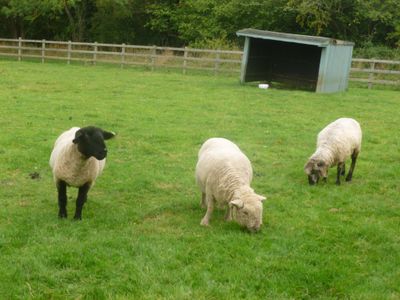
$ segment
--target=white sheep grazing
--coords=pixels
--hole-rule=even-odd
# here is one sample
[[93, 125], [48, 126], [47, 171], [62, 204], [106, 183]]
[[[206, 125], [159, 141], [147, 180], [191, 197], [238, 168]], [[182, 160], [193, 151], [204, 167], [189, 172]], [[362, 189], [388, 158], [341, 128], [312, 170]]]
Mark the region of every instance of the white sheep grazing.
[[49, 160], [58, 192], [59, 213], [59, 217], [63, 218], [67, 218], [67, 209], [66, 211], [67, 197], [66, 190], [67, 186], [71, 186], [79, 188], [78, 196], [76, 202], [75, 219], [81, 219], [82, 208], [87, 198], [87, 194], [90, 188], [101, 173], [105, 165], [105, 159], [107, 155], [107, 150], [104, 141], [113, 137], [114, 133], [105, 131], [96, 127], [91, 126], [82, 128], [74, 127], [63, 133], [57, 138]]
[[256, 194], [250, 186], [252, 179], [252, 167], [249, 160], [233, 142], [223, 138], [211, 138], [204, 143], [199, 151], [195, 174], [197, 183], [202, 193], [202, 199], [201, 203], [203, 207], [207, 207], [207, 211], [200, 224], [208, 226], [215, 202], [221, 206], [227, 206], [226, 220], [230, 220], [235, 219], [240, 225], [245, 226], [251, 231], [258, 231], [262, 223], [262, 218], [263, 208], [262, 203], [266, 198], [263, 196]]
[[321, 176], [325, 182], [328, 174], [328, 169], [333, 166], [337, 165], [337, 177], [336, 184], [340, 186], [340, 176], [345, 174], [345, 160], [351, 156], [352, 160], [351, 166], [345, 181], [351, 181], [357, 157], [361, 149], [362, 133], [360, 125], [356, 120], [349, 118], [341, 118], [326, 126], [318, 135], [317, 142], [317, 148], [314, 154], [309, 159], [304, 168], [305, 172], [308, 176], [309, 184], [312, 185], [317, 183]]

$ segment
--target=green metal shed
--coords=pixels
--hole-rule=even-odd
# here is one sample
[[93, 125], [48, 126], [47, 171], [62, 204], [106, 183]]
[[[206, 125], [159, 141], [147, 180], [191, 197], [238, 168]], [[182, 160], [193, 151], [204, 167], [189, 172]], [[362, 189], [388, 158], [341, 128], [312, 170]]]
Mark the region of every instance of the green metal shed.
[[244, 51], [242, 60], [241, 71], [241, 82], [261, 81], [274, 82], [280, 83], [286, 86], [324, 93], [343, 91], [347, 89], [352, 57], [352, 52], [354, 43], [325, 37], [309, 36], [251, 29], [244, 29], [237, 32], [237, 35], [245, 37]]

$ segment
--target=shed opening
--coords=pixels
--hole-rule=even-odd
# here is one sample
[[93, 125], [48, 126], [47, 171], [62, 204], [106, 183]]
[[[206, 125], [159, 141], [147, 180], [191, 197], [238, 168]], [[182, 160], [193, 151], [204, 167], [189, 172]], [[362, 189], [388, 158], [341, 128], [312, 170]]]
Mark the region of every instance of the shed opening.
[[289, 88], [294, 88], [315, 91], [317, 86], [321, 52], [321, 48], [316, 46], [294, 43], [260, 39], [250, 39], [249, 55], [245, 77], [245, 81], [260, 81], [277, 82]]

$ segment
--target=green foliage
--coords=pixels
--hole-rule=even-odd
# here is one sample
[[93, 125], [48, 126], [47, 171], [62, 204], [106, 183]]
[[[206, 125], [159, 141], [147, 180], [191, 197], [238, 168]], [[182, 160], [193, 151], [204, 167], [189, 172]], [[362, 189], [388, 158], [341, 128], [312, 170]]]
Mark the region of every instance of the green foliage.
[[225, 38], [217, 38], [213, 39], [209, 39], [196, 41], [189, 44], [189, 47], [194, 48], [213, 49], [234, 50], [240, 50], [236, 42], [231, 42]]
[[[329, 299], [398, 299], [400, 295], [399, 281], [400, 259], [399, 144], [398, 133], [400, 99], [399, 92], [351, 88], [347, 93], [325, 94], [270, 89], [262, 90], [253, 85], [239, 85], [237, 78], [188, 75], [99, 66], [87, 67], [57, 63], [42, 64], [25, 62], [0, 61], [1, 146], [0, 153], [0, 299]], [[197, 152], [203, 140], [214, 136], [223, 136], [235, 141], [251, 159], [254, 169], [253, 188], [269, 197], [264, 206], [264, 224], [260, 233], [251, 235], [233, 223], [223, 221], [224, 212], [217, 210], [208, 229], [199, 225], [204, 212], [200, 207], [200, 195], [194, 179]], [[109, 154], [104, 172], [90, 191], [81, 222], [57, 219], [56, 193], [48, 161], [55, 138], [65, 129], [92, 124], [117, 132], [117, 137], [108, 142]], [[326, 184], [310, 187], [303, 171], [304, 164], [315, 148], [316, 135], [324, 125], [341, 116], [350, 116], [360, 121], [363, 129], [363, 146], [352, 182], [336, 187], [333, 168]], [[75, 206], [76, 190], [70, 188], [68, 209], [71, 216]], [[32, 179], [28, 174], [38, 172], [41, 178]]]
[[128, 41], [132, 41], [135, 39], [134, 14], [134, 8], [128, 0], [113, 1], [109, 0], [104, 0], [102, 1], [98, 1], [96, 9], [97, 10], [92, 19], [90, 34], [94, 41], [109, 43], [120, 43]]
[[384, 46], [375, 46], [370, 42], [365, 44], [360, 47], [354, 49], [353, 56], [353, 57], [364, 58], [383, 58], [393, 60], [400, 60], [400, 48], [395, 48], [395, 49]]
[[369, 1], [359, 0], [355, 1], [351, 0], [318, 1], [319, 0], [289, 0], [287, 8], [295, 13], [297, 22], [309, 33], [315, 35], [325, 35], [345, 39], [349, 39], [358, 43], [363, 44], [369, 41], [375, 43], [386, 44], [392, 46], [399, 42], [399, 37], [394, 33], [399, 32], [397, 28], [400, 17], [400, 2], [396, 0], [387, 0], [383, 1], [377, 0]]
[[329, 1], [309, 0], [182, 0], [161, 1], [157, 0], [146, 1], [136, 0], [42, 0], [0, 0], [0, 35], [7, 37], [19, 37], [56, 39], [121, 43], [167, 45], [171, 46], [206, 45], [218, 44], [223, 46], [238, 45], [237, 31], [244, 28], [253, 28], [285, 32], [325, 36], [354, 41], [358, 47], [369, 43], [391, 47], [398, 47], [400, 43], [400, 2], [396, 0], [374, 0], [370, 1], [358, 0], [335, 0]]

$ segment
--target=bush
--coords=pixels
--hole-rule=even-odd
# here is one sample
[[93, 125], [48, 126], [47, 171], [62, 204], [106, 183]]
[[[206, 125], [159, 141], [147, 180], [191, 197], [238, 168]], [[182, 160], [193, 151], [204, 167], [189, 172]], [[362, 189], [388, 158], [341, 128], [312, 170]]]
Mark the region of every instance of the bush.
[[369, 58], [395, 60], [400, 60], [400, 48], [390, 48], [386, 46], [380, 45], [373, 45], [372, 43], [368, 43], [363, 45], [362, 46], [362, 47], [354, 49], [353, 57], [360, 58]]

